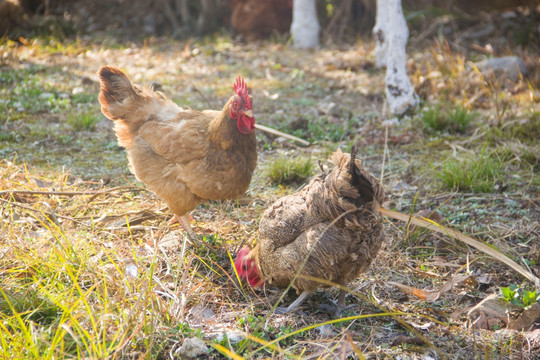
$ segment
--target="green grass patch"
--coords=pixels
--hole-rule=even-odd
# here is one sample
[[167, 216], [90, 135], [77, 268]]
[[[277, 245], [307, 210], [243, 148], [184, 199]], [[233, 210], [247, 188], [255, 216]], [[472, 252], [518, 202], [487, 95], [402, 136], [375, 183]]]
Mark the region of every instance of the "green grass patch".
[[96, 113], [90, 112], [75, 112], [70, 114], [69, 114], [67, 118], [67, 122], [72, 126], [74, 130], [78, 131], [83, 130], [93, 130], [97, 121], [99, 119]]
[[523, 118], [507, 121], [500, 126], [494, 127], [490, 127], [489, 136], [495, 141], [518, 140], [525, 143], [531, 144], [537, 143], [540, 136], [540, 112], [533, 112]]
[[295, 183], [301, 183], [307, 180], [312, 175], [314, 166], [310, 158], [296, 157], [287, 157], [283, 155], [275, 159], [266, 167], [265, 172], [271, 183], [276, 184], [287, 185]]
[[502, 177], [503, 166], [503, 162], [497, 155], [486, 153], [485, 148], [480, 155], [463, 159], [449, 159], [438, 169], [434, 169], [436, 175], [445, 185], [449, 189], [461, 191], [470, 191], [484, 193], [488, 193], [496, 191], [496, 181]]
[[476, 113], [470, 112], [464, 107], [462, 105], [458, 105], [450, 109], [447, 109], [442, 106], [437, 104], [436, 106], [429, 107], [420, 113], [420, 119], [426, 132], [447, 132], [453, 134], [464, 134], [472, 121], [476, 117]]

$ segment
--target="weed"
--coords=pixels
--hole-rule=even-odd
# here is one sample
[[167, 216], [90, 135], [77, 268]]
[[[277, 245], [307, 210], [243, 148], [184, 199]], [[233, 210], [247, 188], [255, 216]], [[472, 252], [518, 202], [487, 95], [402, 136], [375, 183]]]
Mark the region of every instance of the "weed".
[[420, 115], [420, 119], [424, 125], [424, 129], [430, 131], [442, 132], [445, 131], [449, 133], [458, 133], [462, 134], [465, 133], [469, 125], [476, 115], [476, 113], [470, 112], [464, 107], [460, 105], [455, 106], [453, 109], [447, 110], [443, 109], [439, 104], [425, 109]]
[[92, 130], [95, 126], [96, 121], [97, 123], [98, 118], [95, 113], [88, 112], [84, 113], [79, 113], [75, 112], [68, 115], [67, 121], [76, 131], [85, 130]]
[[525, 143], [532, 144], [536, 143], [540, 137], [540, 112], [534, 112], [523, 118], [511, 121], [507, 121], [500, 126], [494, 127], [490, 127], [490, 131], [489, 135], [494, 139], [503, 141], [506, 140], [517, 140]]
[[533, 169], [540, 169], [540, 145], [536, 144], [526, 144], [519, 142], [507, 142], [495, 149], [498, 155], [507, 161], [516, 161], [524, 167], [529, 169], [532, 165]]
[[439, 170], [435, 170], [436, 174], [449, 189], [455, 189], [461, 191], [488, 192], [492, 192], [496, 190], [496, 180], [500, 178], [503, 165], [501, 159], [493, 155], [487, 154], [484, 148], [479, 157], [469, 158], [459, 160], [454, 158], [447, 160]]
[[530, 306], [536, 302], [540, 302], [540, 291], [530, 291], [520, 288], [514, 284], [512, 284], [508, 287], [501, 287], [500, 289], [504, 299], [510, 302], [515, 305], [526, 308]]
[[311, 176], [314, 168], [311, 158], [295, 157], [291, 158], [291, 157], [282, 156], [272, 161], [266, 168], [266, 174], [272, 184], [279, 184], [286, 185], [294, 183], [299, 183], [303, 182]]

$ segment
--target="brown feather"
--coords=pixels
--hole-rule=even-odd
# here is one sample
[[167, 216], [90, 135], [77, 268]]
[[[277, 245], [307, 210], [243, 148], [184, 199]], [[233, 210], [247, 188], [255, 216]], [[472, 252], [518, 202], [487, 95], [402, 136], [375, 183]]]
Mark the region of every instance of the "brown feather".
[[[279, 199], [264, 213], [259, 226], [259, 242], [249, 255], [256, 260], [263, 279], [267, 282], [280, 287], [288, 286], [307, 258], [301, 275], [324, 279], [340, 284], [346, 284], [354, 279], [369, 266], [375, 257], [384, 239], [382, 217], [376, 210], [383, 200], [384, 196], [382, 186], [372, 174], [362, 166], [360, 160], [352, 158], [355, 164], [351, 166], [351, 155], [342, 153], [339, 149], [331, 156], [335, 166], [328, 174], [321, 174], [315, 177], [299, 192]], [[299, 292], [311, 291], [319, 287], [321, 283], [299, 276], [292, 286]], [[355, 170], [361, 181], [353, 185], [351, 169]], [[364, 197], [363, 193], [372, 193], [371, 198]], [[363, 191], [364, 186], [369, 187], [370, 191]]]
[[131, 171], [154, 192], [165, 201], [173, 213], [181, 217], [195, 208], [198, 204], [207, 199], [219, 200], [239, 197], [247, 190], [256, 165], [257, 155], [255, 132], [248, 135], [239, 133], [235, 120], [230, 117], [230, 103], [239, 95], [234, 95], [225, 105], [221, 111], [198, 111], [182, 108], [174, 103], [161, 93], [132, 83], [122, 71], [112, 66], [105, 66], [98, 71], [101, 87], [99, 98], [103, 114], [114, 122], [114, 128], [120, 145], [126, 148]]

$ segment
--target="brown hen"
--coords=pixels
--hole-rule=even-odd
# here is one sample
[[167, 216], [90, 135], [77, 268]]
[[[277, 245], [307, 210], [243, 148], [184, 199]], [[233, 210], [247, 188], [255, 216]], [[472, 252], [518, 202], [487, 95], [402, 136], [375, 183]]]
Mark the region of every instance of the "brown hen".
[[103, 114], [113, 121], [119, 145], [126, 148], [130, 167], [135, 176], [167, 203], [170, 210], [175, 214], [175, 218], [188, 232], [191, 238], [196, 239], [186, 215], [204, 200], [216, 200], [236, 198], [242, 195], [247, 189], [256, 166], [257, 154], [251, 96], [243, 79], [239, 77], [233, 87], [236, 94], [229, 99], [221, 111], [206, 110], [202, 112], [179, 107], [161, 93], [132, 83], [120, 69], [106, 65], [99, 70], [101, 89], [99, 96]]
[[[313, 292], [321, 286], [328, 286], [316, 280], [320, 279], [344, 286], [356, 278], [372, 263], [384, 239], [382, 216], [377, 210], [384, 197], [382, 186], [374, 176], [363, 167], [360, 160], [349, 161], [356, 156], [353, 148], [352, 155], [343, 153], [339, 149], [331, 156], [335, 166], [329, 173], [316, 176], [299, 192], [279, 199], [264, 213], [259, 226], [259, 239], [257, 245], [251, 251], [245, 246], [238, 254], [235, 264], [238, 274], [254, 287], [267, 283], [286, 289], [292, 281], [292, 285], [300, 296], [287, 309], [279, 309], [280, 312], [289, 312], [295, 309]], [[341, 288], [337, 306], [343, 310], [345, 303], [345, 292]]]

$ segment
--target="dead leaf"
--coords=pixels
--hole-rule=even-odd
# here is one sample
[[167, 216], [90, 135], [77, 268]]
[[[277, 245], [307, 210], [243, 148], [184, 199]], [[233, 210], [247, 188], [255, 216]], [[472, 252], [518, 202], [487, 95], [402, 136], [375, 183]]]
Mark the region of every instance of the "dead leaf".
[[438, 290], [423, 290], [412, 287], [398, 283], [394, 282], [387, 282], [387, 284], [392, 285], [396, 287], [402, 291], [408, 294], [416, 296], [425, 301], [430, 302], [434, 302], [443, 294], [450, 291], [454, 287], [458, 285], [470, 285], [473, 281], [475, 283], [474, 276], [467, 274], [457, 274], [448, 281]]
[[179, 236], [177, 232], [170, 232], [165, 235], [159, 240], [158, 245], [159, 248], [164, 251], [169, 250], [174, 250], [178, 248], [182, 243], [182, 237]]

